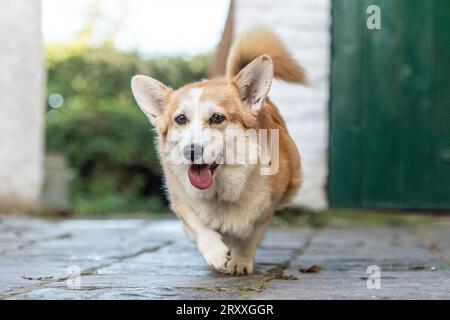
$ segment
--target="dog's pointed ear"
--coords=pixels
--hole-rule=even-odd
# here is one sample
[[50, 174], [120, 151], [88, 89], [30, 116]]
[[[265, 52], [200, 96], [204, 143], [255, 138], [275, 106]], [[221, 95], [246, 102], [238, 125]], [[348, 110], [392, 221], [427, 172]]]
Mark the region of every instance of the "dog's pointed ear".
[[268, 94], [274, 74], [274, 69], [272, 60], [268, 55], [263, 55], [255, 59], [239, 72], [233, 79], [239, 90], [241, 99], [248, 109], [253, 115], [257, 115], [260, 111]]
[[152, 124], [156, 127], [158, 122], [158, 118], [162, 115], [164, 107], [166, 103], [166, 98], [171, 89], [160, 82], [150, 77], [141, 75], [137, 75], [132, 78], [131, 84], [133, 95], [136, 101], [140, 108], [148, 118]]

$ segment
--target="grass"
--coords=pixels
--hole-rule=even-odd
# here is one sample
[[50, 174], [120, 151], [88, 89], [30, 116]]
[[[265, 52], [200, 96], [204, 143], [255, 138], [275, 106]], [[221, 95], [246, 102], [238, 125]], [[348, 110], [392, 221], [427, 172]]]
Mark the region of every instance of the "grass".
[[73, 210], [75, 215], [98, 215], [116, 213], [137, 213], [141, 212], [162, 213], [168, 211], [159, 197], [149, 197], [145, 198], [127, 197], [122, 195], [105, 193], [103, 196], [97, 197], [81, 196], [75, 197], [74, 201]]
[[[427, 226], [440, 224], [445, 225], [450, 227], [450, 220], [449, 216], [440, 215], [430, 212], [413, 212], [394, 210], [348, 209], [329, 209], [316, 211], [304, 207], [296, 206], [277, 211], [271, 224], [276, 227], [309, 227], [315, 229], [319, 229], [327, 227], [343, 228], [347, 227], [378, 226], [388, 225], [391, 226]], [[51, 212], [41, 212], [41, 216], [50, 217], [61, 217], [68, 216], [88, 218], [90, 217], [103, 218], [113, 217], [130, 218], [140, 218], [162, 216], [170, 211], [162, 202], [159, 198], [151, 197], [147, 199], [138, 199], [119, 197], [110, 194], [106, 194], [101, 197], [79, 197], [75, 200], [76, 204], [73, 211], [69, 213]]]
[[70, 216], [75, 217], [97, 217], [95, 218], [114, 216], [134, 217], [139, 216], [148, 216], [167, 213], [169, 210], [159, 197], [143, 197], [139, 198], [131, 196], [124, 196], [117, 193], [106, 193], [100, 196], [78, 195], [74, 196], [71, 200], [71, 209], [67, 211], [55, 210], [44, 210], [40, 212], [40, 216], [47, 217], [66, 217]]
[[396, 226], [426, 226], [436, 224], [450, 224], [450, 218], [443, 216], [439, 216], [432, 213], [423, 213], [388, 210], [351, 209], [329, 209], [317, 211], [301, 207], [294, 207], [278, 211], [275, 216], [273, 221], [273, 225], [281, 227], [296, 226], [306, 226], [315, 229], [319, 229], [327, 227], [343, 227], [374, 226], [381, 226], [385, 225]]

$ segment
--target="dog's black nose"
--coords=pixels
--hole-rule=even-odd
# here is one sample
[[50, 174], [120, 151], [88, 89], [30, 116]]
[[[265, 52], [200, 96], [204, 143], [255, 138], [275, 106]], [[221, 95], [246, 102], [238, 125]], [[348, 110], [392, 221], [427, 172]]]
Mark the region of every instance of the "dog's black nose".
[[186, 145], [183, 150], [183, 154], [186, 159], [193, 162], [201, 158], [203, 153], [203, 148], [201, 145], [195, 144], [191, 143], [193, 144]]

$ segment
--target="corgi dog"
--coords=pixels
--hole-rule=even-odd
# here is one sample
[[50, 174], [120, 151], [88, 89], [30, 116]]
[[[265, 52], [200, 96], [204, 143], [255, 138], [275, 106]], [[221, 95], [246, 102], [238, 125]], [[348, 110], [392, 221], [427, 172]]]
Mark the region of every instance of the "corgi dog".
[[[289, 82], [304, 84], [306, 80], [304, 69], [294, 60], [280, 39], [270, 31], [262, 29], [253, 29], [237, 39], [230, 50], [224, 79], [205, 80], [173, 90], [157, 80], [143, 75], [137, 75], [132, 78], [131, 85], [135, 101], [157, 131], [156, 145], [162, 164], [169, 201], [172, 209], [180, 219], [188, 237], [195, 242], [199, 251], [209, 266], [217, 272], [231, 275], [252, 274], [257, 246], [261, 241], [276, 208], [289, 204], [302, 184], [301, 160], [297, 147], [289, 134], [285, 123], [277, 108], [267, 97], [274, 77]], [[237, 144], [237, 135], [228, 133], [244, 133], [243, 143]], [[248, 159], [251, 154], [259, 154], [262, 149], [265, 156]]]

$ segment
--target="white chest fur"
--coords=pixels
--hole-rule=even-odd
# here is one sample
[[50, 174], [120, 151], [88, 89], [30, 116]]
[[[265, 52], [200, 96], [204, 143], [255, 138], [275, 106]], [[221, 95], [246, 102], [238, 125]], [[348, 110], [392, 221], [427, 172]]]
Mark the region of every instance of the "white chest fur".
[[269, 207], [271, 202], [267, 176], [260, 175], [257, 166], [224, 166], [218, 168], [212, 186], [207, 190], [198, 190], [189, 183], [185, 169], [170, 167], [166, 172], [167, 185], [169, 189], [169, 193], [174, 193], [179, 201], [185, 201], [203, 223], [218, 231], [220, 233], [242, 238], [246, 238], [252, 233], [255, 223], [258, 219]]

